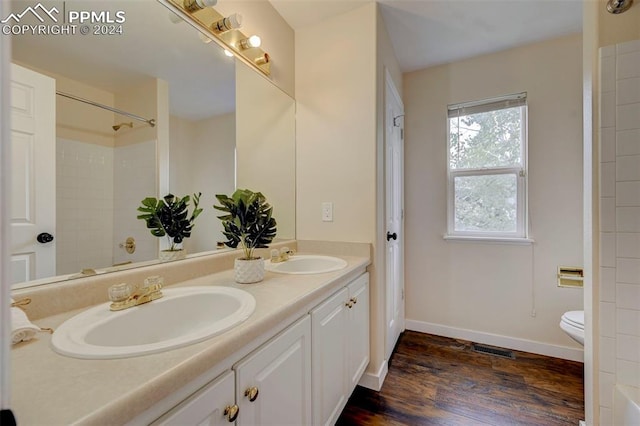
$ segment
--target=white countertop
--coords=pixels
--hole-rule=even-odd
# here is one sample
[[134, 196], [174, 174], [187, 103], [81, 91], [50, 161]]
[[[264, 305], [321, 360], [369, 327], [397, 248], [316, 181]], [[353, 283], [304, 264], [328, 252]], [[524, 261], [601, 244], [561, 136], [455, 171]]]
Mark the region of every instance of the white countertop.
[[[51, 335], [39, 332], [37, 339], [12, 346], [12, 409], [19, 425], [117, 424], [124, 424], [209, 370], [227, 361], [242, 350], [250, 350], [271, 334], [275, 335], [284, 321], [297, 319], [325, 298], [365, 271], [370, 259], [363, 257], [338, 256], [348, 261], [348, 266], [341, 271], [312, 275], [288, 275], [266, 272], [264, 281], [254, 284], [238, 284], [233, 281], [233, 271], [229, 270], [174, 284], [181, 286], [195, 286], [218, 285], [240, 288], [252, 294], [256, 300], [256, 309], [248, 320], [229, 331], [202, 342], [153, 355], [111, 360], [87, 360], [71, 358], [57, 354], [50, 347]], [[38, 326], [55, 328], [85, 308], [36, 320]]]

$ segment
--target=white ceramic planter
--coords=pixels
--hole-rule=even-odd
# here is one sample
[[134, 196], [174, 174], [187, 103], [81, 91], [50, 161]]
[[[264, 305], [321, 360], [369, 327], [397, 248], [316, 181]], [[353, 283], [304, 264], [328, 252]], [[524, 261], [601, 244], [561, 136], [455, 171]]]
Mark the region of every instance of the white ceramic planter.
[[263, 280], [265, 273], [264, 262], [262, 258], [247, 260], [236, 258], [234, 264], [234, 277], [236, 282], [239, 283], [246, 284], [259, 282]]
[[162, 262], [167, 262], [171, 261], [184, 259], [186, 256], [186, 252], [185, 248], [180, 250], [173, 250], [175, 251], [168, 250], [164, 250], [160, 251], [159, 256], [159, 261]]

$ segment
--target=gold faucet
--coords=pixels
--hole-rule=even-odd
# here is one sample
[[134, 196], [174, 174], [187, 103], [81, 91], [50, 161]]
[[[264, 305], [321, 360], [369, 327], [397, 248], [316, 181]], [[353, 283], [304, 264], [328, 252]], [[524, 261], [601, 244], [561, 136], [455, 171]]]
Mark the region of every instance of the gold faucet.
[[162, 277], [156, 276], [146, 278], [143, 285], [135, 287], [126, 283], [112, 285], [109, 289], [109, 297], [112, 302], [110, 306], [110, 311], [117, 311], [144, 304], [163, 297], [162, 290]]
[[289, 249], [288, 247], [284, 247], [279, 251], [276, 249], [271, 250], [271, 263], [280, 263], [289, 260], [290, 257], [294, 255], [294, 251]]

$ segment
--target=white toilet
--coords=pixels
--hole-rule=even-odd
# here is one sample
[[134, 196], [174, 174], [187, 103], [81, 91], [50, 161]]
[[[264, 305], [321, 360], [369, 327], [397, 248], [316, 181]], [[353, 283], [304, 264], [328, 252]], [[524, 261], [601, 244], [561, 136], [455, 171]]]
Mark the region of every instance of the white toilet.
[[561, 319], [560, 324], [561, 329], [566, 333], [574, 340], [584, 346], [584, 311], [568, 311], [562, 315]]

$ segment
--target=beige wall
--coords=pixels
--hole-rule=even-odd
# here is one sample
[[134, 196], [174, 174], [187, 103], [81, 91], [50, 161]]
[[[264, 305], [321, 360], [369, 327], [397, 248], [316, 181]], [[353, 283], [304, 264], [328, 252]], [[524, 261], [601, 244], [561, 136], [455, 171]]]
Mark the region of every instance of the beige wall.
[[[298, 239], [364, 242], [373, 242], [375, 235], [375, 171], [376, 116], [375, 7], [368, 5], [296, 32], [296, 88], [297, 110], [296, 124], [297, 156], [297, 235]], [[321, 222], [321, 202], [334, 202], [334, 222]]]
[[225, 16], [235, 13], [240, 13], [243, 17], [243, 26], [241, 30], [246, 36], [257, 34], [263, 39], [261, 48], [271, 56], [271, 73], [270, 80], [290, 96], [295, 96], [294, 47], [294, 31], [267, 0], [219, 0], [215, 8], [220, 13]]
[[[157, 115], [158, 99], [158, 80], [154, 78], [150, 78], [133, 86], [120, 91], [115, 96], [115, 108], [122, 110], [146, 119], [153, 119], [158, 121]], [[134, 127], [123, 126], [118, 131], [114, 131], [116, 146], [121, 146], [145, 142], [157, 139], [157, 127], [152, 127], [146, 123], [115, 113], [113, 125], [125, 123], [132, 123]]]
[[[367, 373], [376, 374], [384, 362], [384, 288], [383, 243], [378, 241], [384, 226], [384, 219], [377, 211], [383, 206], [382, 179], [382, 155], [383, 107], [384, 67], [389, 69], [399, 90], [402, 86], [402, 77], [386, 30], [375, 3], [371, 3], [313, 26], [296, 30], [296, 89], [297, 111], [296, 123], [297, 211], [297, 239], [302, 240], [315, 240], [365, 242], [373, 244], [373, 263], [371, 267], [371, 361]], [[322, 222], [321, 217], [321, 202], [334, 202], [334, 222]]]
[[[505, 341], [532, 351], [546, 350], [544, 345], [575, 348], [567, 352], [577, 357], [579, 349], [559, 328], [558, 323], [564, 311], [582, 309], [583, 291], [556, 287], [557, 265], [582, 266], [582, 156], [581, 35], [566, 37], [406, 74], [404, 80], [404, 97], [406, 112], [405, 172], [406, 242], [406, 316], [409, 327], [454, 334], [460, 329], [506, 337]], [[532, 245], [512, 245], [445, 241], [442, 236], [446, 231], [446, 117], [448, 104], [494, 97], [523, 91], [528, 92], [529, 135], [529, 207], [531, 236], [536, 242]]]
[[235, 188], [235, 112], [197, 121], [191, 121], [173, 116], [170, 120], [171, 160], [170, 189], [175, 195], [183, 196], [201, 192], [200, 207], [204, 209], [198, 218], [191, 237], [185, 243], [188, 253], [216, 250], [216, 241], [223, 241], [221, 222], [212, 206], [216, 203], [215, 194], [231, 194]]
[[262, 192], [273, 207], [273, 214], [277, 222], [277, 239], [290, 239], [296, 236], [295, 224], [296, 210], [296, 172], [295, 155], [296, 149], [295, 130], [296, 124], [295, 101], [277, 88], [263, 80], [257, 73], [247, 67], [239, 65], [236, 68], [236, 114], [239, 119], [236, 125], [237, 187]]

